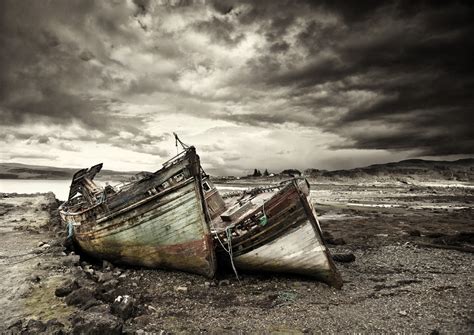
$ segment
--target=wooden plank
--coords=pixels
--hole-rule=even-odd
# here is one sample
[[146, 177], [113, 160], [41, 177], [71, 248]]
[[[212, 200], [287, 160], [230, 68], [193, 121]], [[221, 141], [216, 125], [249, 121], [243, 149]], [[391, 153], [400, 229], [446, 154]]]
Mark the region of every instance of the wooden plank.
[[124, 216], [115, 217], [105, 226], [76, 236], [79, 245], [87, 252], [98, 257], [135, 265], [171, 268], [199, 273], [211, 277], [215, 274], [215, 264], [212, 256], [214, 251], [208, 227], [201, 209], [200, 198], [196, 190], [195, 183], [186, 184], [178, 197], [173, 193], [162, 199], [166, 204], [155, 206], [149, 204], [129, 212]]

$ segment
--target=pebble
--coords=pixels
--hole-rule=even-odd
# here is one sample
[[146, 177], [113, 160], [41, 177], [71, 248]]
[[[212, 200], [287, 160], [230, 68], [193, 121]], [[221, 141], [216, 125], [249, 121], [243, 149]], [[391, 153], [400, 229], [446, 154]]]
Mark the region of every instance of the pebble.
[[114, 268], [113, 264], [106, 260], [103, 260], [102, 265], [102, 269], [107, 270], [112, 270]]
[[218, 285], [221, 286], [228, 286], [230, 285], [230, 281], [228, 280], [223, 280], [219, 281]]
[[175, 286], [175, 291], [180, 292], [187, 292], [188, 290], [188, 288], [184, 286], [177, 286], [176, 288]]
[[41, 280], [40, 276], [36, 274], [32, 274], [34, 275], [31, 275], [30, 280], [33, 282], [39, 283]]
[[407, 311], [403, 310], [402, 310], [398, 312], [401, 316], [407, 316], [408, 315]]
[[114, 279], [112, 274], [107, 272], [105, 273], [98, 273], [98, 281], [99, 283], [103, 283], [111, 280]]

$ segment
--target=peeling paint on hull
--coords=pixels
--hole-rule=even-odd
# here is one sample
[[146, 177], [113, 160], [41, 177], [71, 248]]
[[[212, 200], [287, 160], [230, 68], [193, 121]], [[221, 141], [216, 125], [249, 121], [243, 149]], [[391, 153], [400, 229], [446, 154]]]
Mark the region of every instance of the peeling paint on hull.
[[162, 198], [146, 203], [124, 214], [101, 223], [92, 230], [82, 233], [76, 233], [75, 240], [84, 251], [94, 256], [120, 263], [152, 267], [176, 269], [212, 277], [215, 272], [214, 260], [209, 256], [212, 252], [212, 243], [194, 182], [186, 185], [178, 191]]
[[94, 257], [118, 263], [158, 268], [173, 269], [200, 274], [212, 278], [216, 271], [216, 257], [209, 227], [210, 216], [205, 201], [202, 183], [200, 161], [194, 147], [188, 147], [184, 151], [163, 164], [162, 168], [154, 173], [144, 172], [137, 174], [132, 181], [117, 188], [111, 187], [100, 188], [92, 181], [96, 174], [100, 172], [103, 164], [98, 164], [88, 169], [79, 170], [73, 177], [68, 201], [62, 204], [59, 210], [62, 221], [68, 226], [69, 233], [81, 249]]

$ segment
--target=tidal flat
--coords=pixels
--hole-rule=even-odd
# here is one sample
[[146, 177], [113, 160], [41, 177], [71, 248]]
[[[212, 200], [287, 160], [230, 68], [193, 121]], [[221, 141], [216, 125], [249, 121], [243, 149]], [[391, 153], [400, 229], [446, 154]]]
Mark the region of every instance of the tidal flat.
[[23, 333], [85, 333], [96, 331], [131, 334], [156, 333], [318, 333], [391, 332], [430, 333], [472, 333], [474, 329], [473, 289], [474, 269], [474, 188], [463, 185], [408, 185], [403, 183], [367, 184], [313, 184], [311, 194], [327, 244], [333, 254], [354, 254], [355, 261], [336, 263], [344, 281], [342, 289], [338, 290], [307, 278], [263, 273], [240, 273], [240, 282], [232, 272], [221, 273], [213, 280], [191, 274], [163, 270], [121, 267], [69, 253], [62, 245], [67, 232], [57, 218], [58, 202], [53, 194], [0, 194], [0, 301], [3, 307], [0, 313], [0, 332]]

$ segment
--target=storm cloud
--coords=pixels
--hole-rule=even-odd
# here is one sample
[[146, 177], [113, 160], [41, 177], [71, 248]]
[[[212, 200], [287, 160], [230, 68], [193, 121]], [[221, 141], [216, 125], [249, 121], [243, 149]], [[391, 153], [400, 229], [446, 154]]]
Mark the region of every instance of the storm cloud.
[[[146, 1], [2, 1], [0, 29], [0, 103], [2, 160], [38, 158], [32, 147], [40, 151], [52, 147], [56, 165], [86, 164], [103, 158], [129, 169], [151, 168], [174, 150], [171, 132], [176, 131], [197, 146], [201, 145], [210, 169], [220, 173], [232, 173], [251, 168], [315, 167], [340, 168], [394, 158], [429, 157], [447, 158], [474, 154], [474, 136], [471, 129], [474, 122], [474, 39], [473, 9], [470, 2], [392, 1]], [[308, 152], [301, 149], [301, 143], [308, 143]], [[252, 142], [248, 149], [244, 139]]]

